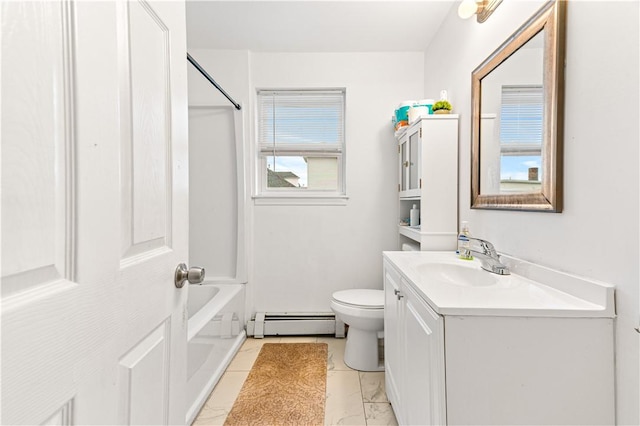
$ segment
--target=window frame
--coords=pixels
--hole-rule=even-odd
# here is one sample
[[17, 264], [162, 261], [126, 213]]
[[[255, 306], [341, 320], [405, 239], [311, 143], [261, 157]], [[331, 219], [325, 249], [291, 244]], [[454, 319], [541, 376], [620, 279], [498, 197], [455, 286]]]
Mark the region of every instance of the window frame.
[[[253, 198], [256, 204], [277, 205], [281, 204], [290, 205], [345, 205], [348, 198], [346, 194], [346, 88], [301, 88], [273, 89], [258, 88], [255, 92], [256, 99], [255, 108], [255, 140], [254, 144], [256, 167], [255, 189]], [[310, 94], [315, 93], [319, 95], [323, 93], [332, 94], [339, 93], [342, 97], [342, 139], [340, 145], [330, 143], [298, 144], [279, 144], [275, 157], [297, 157], [312, 156], [316, 158], [326, 157], [337, 158], [337, 186], [336, 190], [328, 189], [288, 188], [268, 188], [267, 165], [268, 158], [273, 157], [265, 154], [264, 146], [260, 144], [261, 94], [276, 93], [295, 93]]]

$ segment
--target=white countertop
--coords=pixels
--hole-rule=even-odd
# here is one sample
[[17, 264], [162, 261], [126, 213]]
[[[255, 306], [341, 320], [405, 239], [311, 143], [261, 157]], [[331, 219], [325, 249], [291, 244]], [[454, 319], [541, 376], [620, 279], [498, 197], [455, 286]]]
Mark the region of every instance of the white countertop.
[[[511, 275], [500, 276], [480, 269], [480, 260], [460, 260], [454, 252], [383, 252], [384, 258], [397, 268], [411, 286], [438, 314], [445, 315], [524, 316], [529, 317], [615, 317], [614, 289], [612, 285], [550, 269], [514, 258], [503, 256], [502, 261], [510, 267]], [[445, 263], [478, 270], [489, 275], [489, 279], [494, 282], [490, 285], [464, 286], [441, 280], [428, 279], [420, 270], [425, 263]]]

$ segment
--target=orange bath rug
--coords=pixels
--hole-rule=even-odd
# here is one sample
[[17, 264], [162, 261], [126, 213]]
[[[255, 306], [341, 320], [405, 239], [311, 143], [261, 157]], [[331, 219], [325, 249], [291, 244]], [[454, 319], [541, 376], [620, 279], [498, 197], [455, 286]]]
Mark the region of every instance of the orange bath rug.
[[262, 348], [225, 422], [226, 426], [245, 425], [322, 425], [324, 421], [328, 347], [327, 343], [265, 343]]

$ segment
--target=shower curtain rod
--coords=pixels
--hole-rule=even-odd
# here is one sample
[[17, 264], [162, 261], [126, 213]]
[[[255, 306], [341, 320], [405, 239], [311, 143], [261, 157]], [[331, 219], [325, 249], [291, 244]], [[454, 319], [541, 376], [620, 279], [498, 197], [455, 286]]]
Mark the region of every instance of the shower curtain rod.
[[241, 105], [235, 102], [230, 96], [200, 65], [188, 52], [187, 54], [187, 59], [205, 78], [225, 96], [234, 106], [237, 110], [241, 110]]

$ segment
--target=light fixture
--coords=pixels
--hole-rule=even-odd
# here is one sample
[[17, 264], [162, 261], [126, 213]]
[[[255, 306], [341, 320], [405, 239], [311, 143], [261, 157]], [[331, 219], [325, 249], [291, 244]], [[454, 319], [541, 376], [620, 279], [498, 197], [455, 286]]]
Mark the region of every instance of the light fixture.
[[467, 19], [471, 17], [475, 14], [477, 15], [477, 23], [484, 23], [503, 0], [463, 0], [459, 6], [458, 13], [459, 17], [463, 19]]

